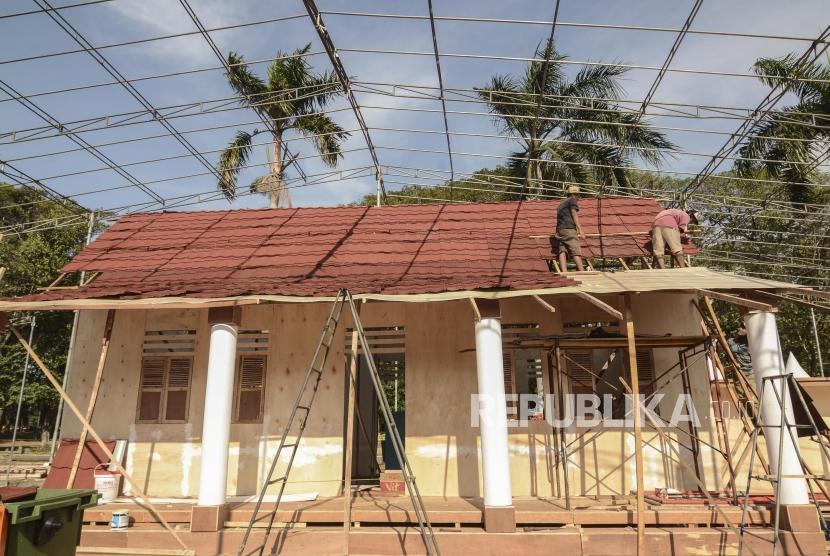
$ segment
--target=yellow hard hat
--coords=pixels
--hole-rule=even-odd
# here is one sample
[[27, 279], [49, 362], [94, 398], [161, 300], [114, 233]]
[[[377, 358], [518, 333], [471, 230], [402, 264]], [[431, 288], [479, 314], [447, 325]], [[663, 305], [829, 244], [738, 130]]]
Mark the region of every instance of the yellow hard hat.
[[571, 194], [576, 194], [580, 193], [580, 189], [579, 187], [575, 185], [572, 185], [568, 187], [568, 193]]

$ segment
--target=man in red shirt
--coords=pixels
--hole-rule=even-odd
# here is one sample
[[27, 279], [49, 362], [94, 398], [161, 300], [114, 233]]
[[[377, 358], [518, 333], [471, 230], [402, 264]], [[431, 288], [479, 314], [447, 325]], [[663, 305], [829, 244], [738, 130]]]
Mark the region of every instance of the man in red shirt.
[[660, 212], [654, 220], [652, 228], [652, 240], [654, 261], [660, 269], [665, 268], [664, 255], [667, 247], [680, 268], [686, 267], [681, 240], [681, 232], [685, 232], [690, 223], [698, 224], [695, 210], [684, 211], [679, 209], [667, 209]]

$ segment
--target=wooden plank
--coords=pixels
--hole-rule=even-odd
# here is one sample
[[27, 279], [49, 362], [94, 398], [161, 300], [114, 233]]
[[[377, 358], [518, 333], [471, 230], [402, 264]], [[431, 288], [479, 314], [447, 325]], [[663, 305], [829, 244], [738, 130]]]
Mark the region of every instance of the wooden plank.
[[639, 393], [639, 378], [638, 374], [635, 332], [631, 306], [631, 296], [625, 295], [625, 324], [631, 385], [632, 407], [632, 416], [634, 423], [636, 486], [636, 512], [638, 548], [637, 555], [645, 556], [645, 525], [644, 514], [645, 510], [644, 493], [644, 483], [643, 478], [644, 468], [642, 448], [643, 443], [641, 426], [640, 422], [641, 412]]
[[774, 300], [786, 301], [794, 304], [802, 306], [827, 312], [830, 312], [830, 306], [813, 303], [796, 298], [765, 291], [757, 290], [753, 293], [762, 297], [771, 298]]
[[[645, 236], [650, 235], [651, 231], [641, 231], [639, 232], [627, 232], [607, 233], [599, 234], [601, 233], [583, 234], [583, 236], [587, 238], [606, 237], [626, 237]], [[557, 236], [554, 234], [543, 235], [530, 235], [529, 238], [534, 239], [549, 239]]]
[[[472, 307], [475, 316], [475, 320], [477, 321], [481, 320], [481, 315], [477, 305], [474, 298], [469, 298], [469, 301]], [[353, 340], [354, 342], [354, 337]]]
[[830, 292], [814, 290], [808, 288], [792, 287], [787, 288], [782, 288], [781, 290], [791, 293], [795, 293], [809, 297], [819, 299], [830, 300]]
[[[628, 343], [626, 337], [612, 338], [559, 338], [558, 341], [554, 338], [519, 340], [519, 345], [523, 347], [535, 347], [551, 349], [556, 345], [569, 349], [581, 349], [627, 348]], [[638, 346], [645, 348], [693, 347], [706, 341], [706, 336], [667, 336], [663, 337], [643, 337], [637, 338]]]
[[180, 546], [191, 555], [196, 553], [191, 551], [178, 534], [153, 504], [138, 484], [114, 456], [98, 433], [85, 418], [77, 406], [42, 360], [15, 326], [9, 326], [10, 330], [51, 384], [56, 390], [69, 408], [81, 422], [104, 453], [110, 460], [136, 495], [143, 503], [147, 509], [153, 513], [165, 529], [170, 532]]
[[195, 555], [195, 551], [191, 550], [166, 549], [154, 548], [139, 548], [117, 547], [79, 546], [75, 549], [77, 554], [92, 554], [115, 555], [154, 556], [190, 556]]
[[[717, 503], [709, 492], [707, 487], [694, 473], [689, 464], [685, 462], [682, 455], [674, 444], [675, 441], [666, 434], [662, 429], [660, 424], [656, 422], [649, 412], [645, 412], [644, 416], [650, 422], [653, 431], [659, 435], [661, 440], [661, 446], [668, 446], [675, 457], [671, 459], [677, 463], [692, 475], [699, 489], [706, 498], [710, 506], [722, 516], [725, 525], [733, 531], [736, 537], [741, 534], [732, 523], [724, 509]], [[621, 381], [626, 391], [630, 393], [634, 390], [621, 377]]]
[[696, 289], [699, 295], [716, 299], [729, 303], [745, 307], [753, 310], [770, 311], [776, 310], [775, 306], [757, 301], [744, 298], [729, 294], [703, 289]]
[[757, 399], [757, 394], [753, 385], [748, 381], [744, 375], [740, 364], [731, 349], [715, 312], [710, 298], [703, 296], [704, 304], [709, 315], [712, 320], [714, 326], [717, 339], [727, 356], [735, 371], [736, 376], [741, 384], [745, 391], [751, 392], [754, 399]]
[[622, 313], [599, 299], [590, 294], [583, 292], [577, 292], [576, 296], [590, 303], [599, 308], [605, 312], [619, 320], [623, 319]]
[[[344, 486], [343, 490], [344, 500], [344, 517], [343, 522], [344, 544], [344, 554], [349, 554], [349, 537], [351, 526], [352, 504], [352, 494], [351, 490], [352, 476], [353, 445], [354, 427], [354, 418], [356, 398], [356, 385], [359, 359], [358, 350], [358, 338], [357, 323], [353, 323], [353, 328], [351, 336], [351, 351], [349, 367], [349, 378], [346, 393], [346, 428], [344, 442]], [[363, 303], [357, 305], [356, 310], [359, 316]]]
[[556, 313], [556, 308], [538, 295], [532, 295], [533, 299], [537, 301], [540, 305], [548, 311], [552, 313]]
[[[108, 352], [110, 344], [115, 316], [115, 309], [110, 309], [107, 313], [103, 337], [102, 338], [101, 350], [86, 415], [86, 421], [91, 422], [100, 387], [103, 371], [106, 364]], [[81, 432], [66, 488], [73, 488], [88, 434], [88, 430], [85, 425]]]

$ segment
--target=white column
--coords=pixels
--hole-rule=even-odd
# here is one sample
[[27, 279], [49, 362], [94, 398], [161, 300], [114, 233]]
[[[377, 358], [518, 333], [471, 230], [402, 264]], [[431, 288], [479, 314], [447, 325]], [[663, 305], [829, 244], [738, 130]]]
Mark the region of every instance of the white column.
[[[770, 474], [776, 476], [780, 465], [782, 476], [791, 475], [804, 475], [800, 464], [798, 446], [792, 441], [793, 437], [797, 438], [796, 429], [791, 425], [792, 437], [786, 428], [781, 430], [782, 406], [777, 399], [782, 398], [784, 413], [789, 424], [795, 424], [790, 396], [785, 382], [781, 379], [762, 380], [765, 377], [785, 374], [785, 368], [778, 335], [775, 314], [767, 311], [748, 312], [744, 317], [756, 386], [759, 396], [765, 381], [763, 398], [760, 402], [761, 419], [765, 425], [764, 433], [770, 465]], [[782, 478], [779, 492], [781, 504], [809, 504], [808, 493], [805, 478]]]
[[481, 318], [475, 325], [477, 371], [479, 397], [484, 401], [481, 407], [479, 422], [482, 448], [482, 460], [484, 495], [484, 505], [491, 507], [505, 507], [512, 506], [505, 396], [501, 326], [498, 318]]
[[199, 491], [198, 504], [208, 506], [223, 505], [226, 501], [226, 497], [230, 428], [233, 404], [233, 392], [238, 328], [231, 324], [214, 324], [211, 329], [203, 424]]

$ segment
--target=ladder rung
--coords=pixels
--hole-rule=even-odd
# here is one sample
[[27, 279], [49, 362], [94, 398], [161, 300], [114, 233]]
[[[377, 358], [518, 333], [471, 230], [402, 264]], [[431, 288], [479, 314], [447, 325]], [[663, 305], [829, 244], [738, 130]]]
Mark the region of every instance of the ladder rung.
[[285, 481], [287, 478], [287, 476], [283, 476], [276, 479], [274, 479], [267, 481], [268, 486], [269, 485], [274, 484], [278, 482]]
[[307, 412], [311, 411], [309, 406], [305, 406], [299, 405], [298, 404], [297, 409], [301, 409], [306, 411]]
[[277, 452], [277, 454], [279, 454], [283, 448], [291, 448], [297, 446], [297, 443], [287, 443], [289, 444], [285, 444], [281, 445]]

